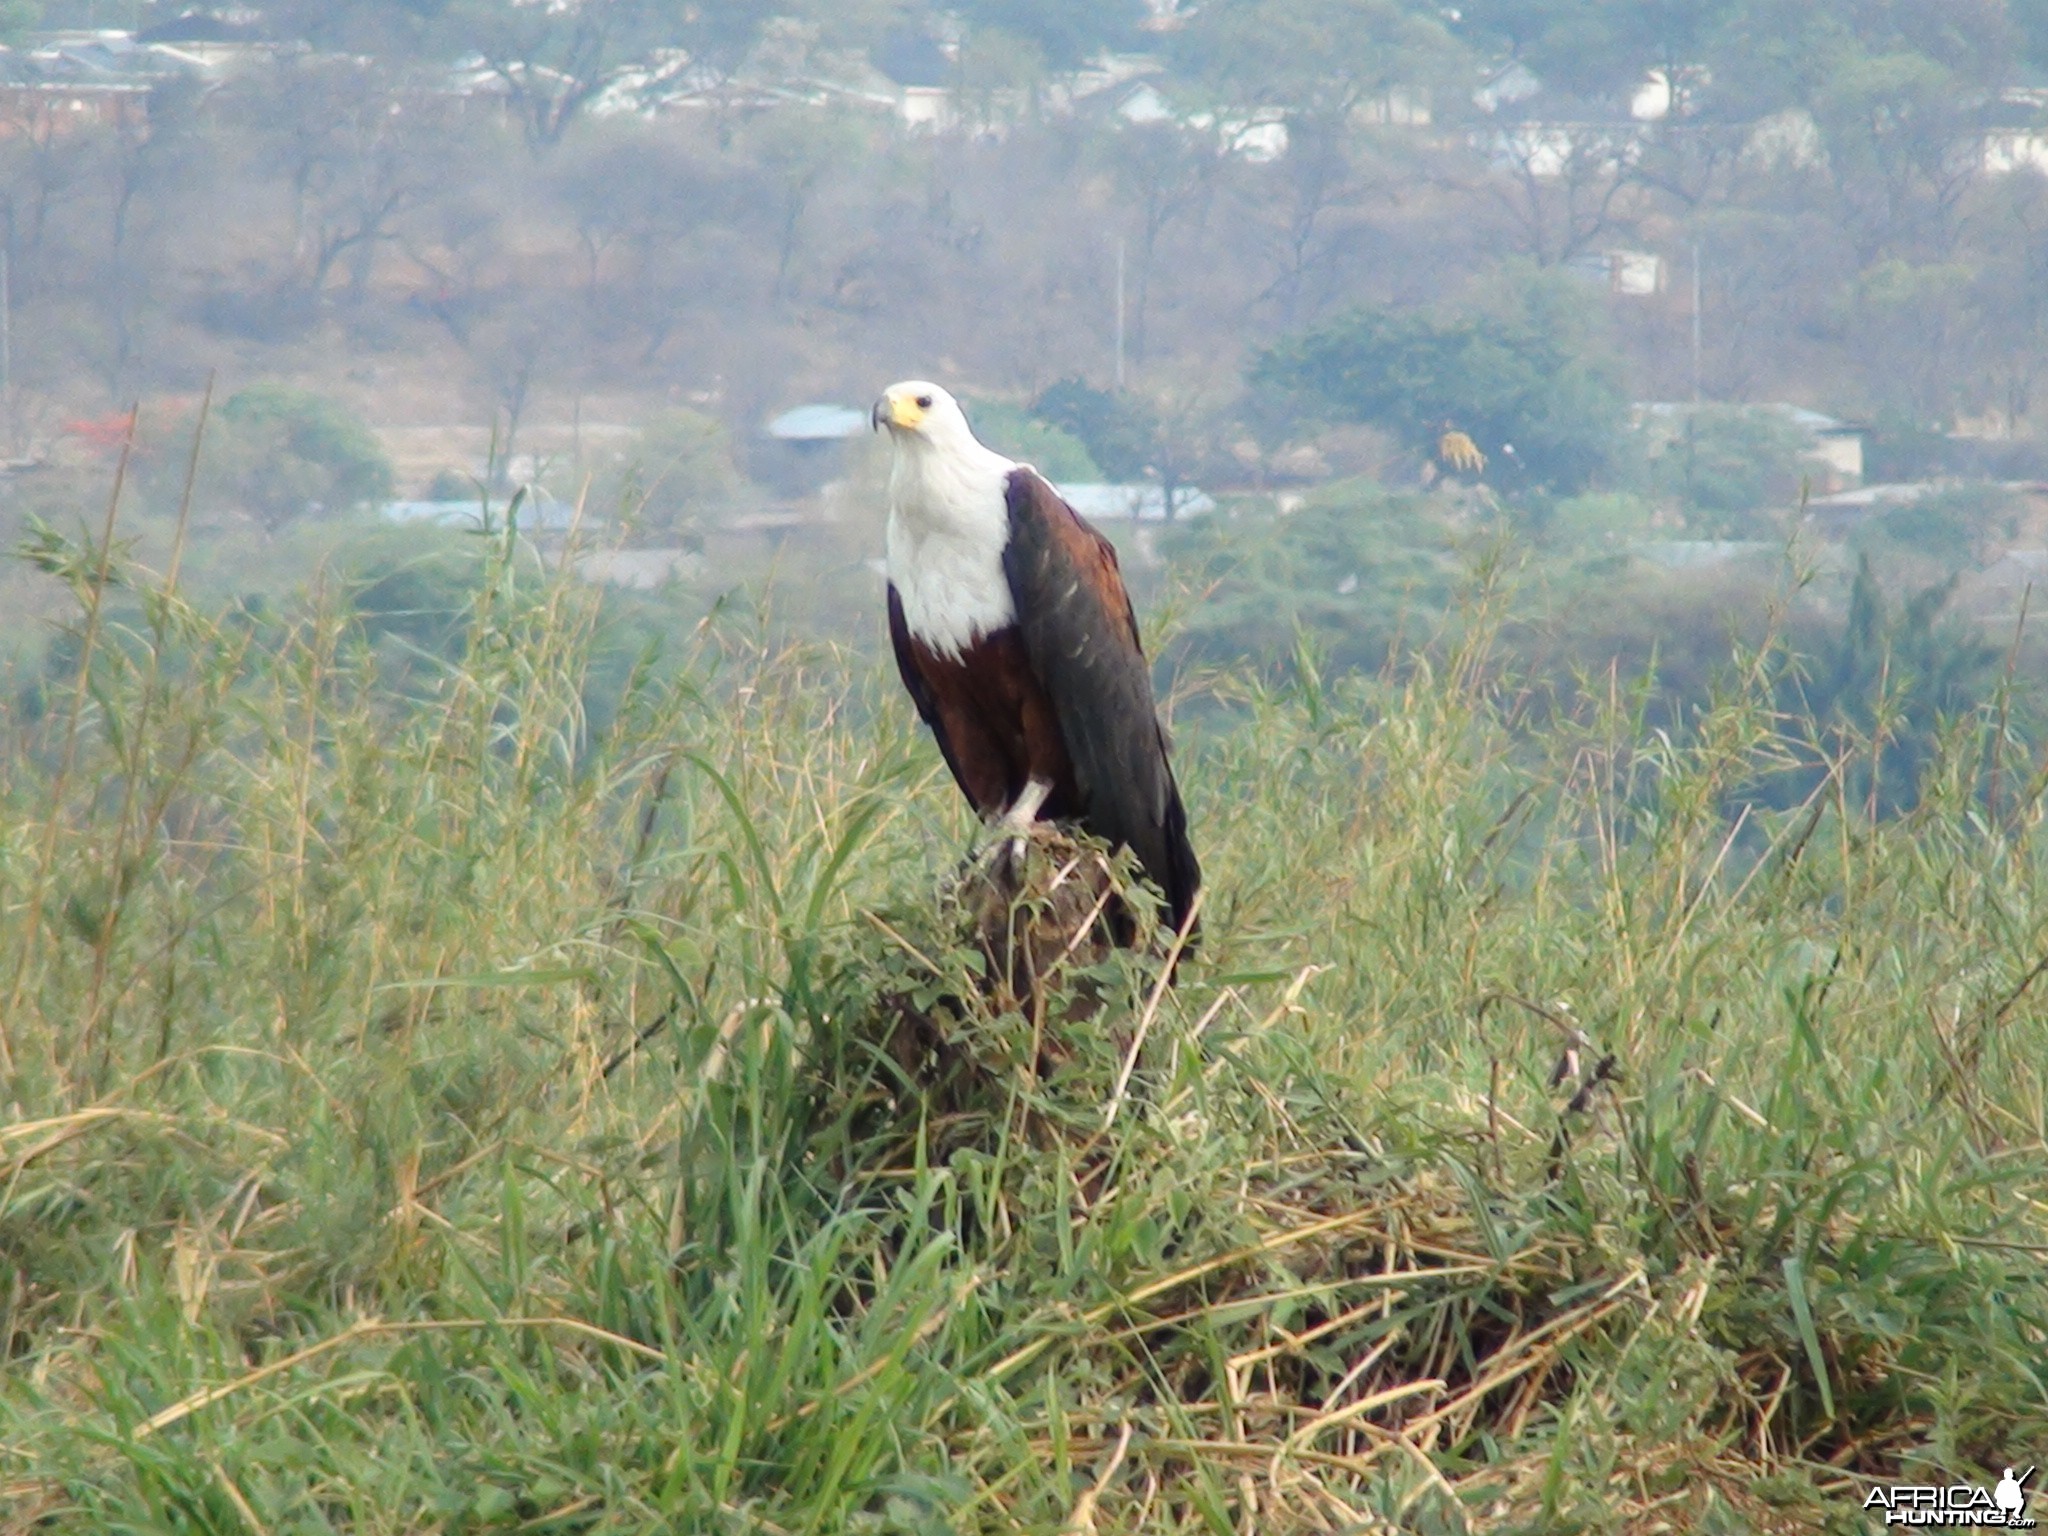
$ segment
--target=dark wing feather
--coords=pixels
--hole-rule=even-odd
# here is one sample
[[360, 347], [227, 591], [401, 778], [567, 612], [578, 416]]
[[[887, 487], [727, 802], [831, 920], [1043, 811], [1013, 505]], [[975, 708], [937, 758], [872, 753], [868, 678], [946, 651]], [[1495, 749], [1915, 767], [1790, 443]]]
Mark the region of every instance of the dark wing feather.
[[1080, 823], [1113, 845], [1128, 845], [1146, 874], [1163, 888], [1176, 927], [1185, 923], [1201, 879], [1153, 697], [1150, 674], [1113, 546], [1084, 522], [1034, 470], [1022, 466], [1009, 475], [1006, 492], [1010, 531], [1004, 565], [1027, 658], [1051, 699], [1075, 774]]
[[887, 589], [887, 612], [892, 645], [901, 678], [921, 718], [931, 728], [943, 756], [957, 783], [972, 804], [976, 804], [974, 791], [964, 773], [930, 685], [917, 664], [912, 649], [912, 641], [898, 592], [892, 581]]

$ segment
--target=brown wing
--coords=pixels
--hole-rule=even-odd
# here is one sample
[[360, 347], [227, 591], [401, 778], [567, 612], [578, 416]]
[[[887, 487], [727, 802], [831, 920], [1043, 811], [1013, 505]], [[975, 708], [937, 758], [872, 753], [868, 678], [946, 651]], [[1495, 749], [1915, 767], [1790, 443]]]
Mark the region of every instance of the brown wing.
[[1113, 546], [1082, 520], [1034, 470], [1022, 466], [1008, 476], [1006, 496], [1011, 533], [1003, 559], [1027, 659], [1053, 703], [1075, 780], [1078, 821], [1113, 845], [1129, 845], [1145, 873], [1163, 889], [1176, 927], [1185, 921], [1201, 879], [1158, 716], [1149, 671]]
[[1002, 794], [1000, 783], [991, 790], [985, 773], [969, 773], [964, 758], [979, 755], [962, 751], [969, 744], [955, 741], [960, 721], [947, 719], [950, 712], [942, 709], [938, 697], [923, 669], [919, 646], [910, 634], [898, 591], [892, 581], [887, 590], [887, 612], [892, 643], [901, 678], [922, 719], [932, 730], [944, 758], [959, 786], [976, 809], [987, 815], [987, 801]]

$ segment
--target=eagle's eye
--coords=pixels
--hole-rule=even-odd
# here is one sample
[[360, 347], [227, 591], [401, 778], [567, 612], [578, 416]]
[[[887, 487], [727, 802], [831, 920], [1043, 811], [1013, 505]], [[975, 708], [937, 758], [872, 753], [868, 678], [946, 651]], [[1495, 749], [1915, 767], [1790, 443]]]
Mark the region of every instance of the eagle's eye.
[[916, 397], [915, 403], [920, 409], [929, 410], [933, 404], [933, 397], [927, 394]]

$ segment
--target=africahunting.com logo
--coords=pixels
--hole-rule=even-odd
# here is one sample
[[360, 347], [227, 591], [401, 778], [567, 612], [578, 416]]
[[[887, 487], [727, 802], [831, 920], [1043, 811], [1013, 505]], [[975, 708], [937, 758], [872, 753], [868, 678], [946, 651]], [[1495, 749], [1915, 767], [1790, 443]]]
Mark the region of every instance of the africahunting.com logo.
[[1872, 1487], [1862, 1506], [1867, 1511], [1883, 1511], [1883, 1524], [1945, 1528], [1970, 1527], [2034, 1528], [2038, 1522], [2028, 1517], [2025, 1485], [2036, 1469], [2030, 1466], [2022, 1473], [2007, 1467], [1995, 1486], [1894, 1484]]

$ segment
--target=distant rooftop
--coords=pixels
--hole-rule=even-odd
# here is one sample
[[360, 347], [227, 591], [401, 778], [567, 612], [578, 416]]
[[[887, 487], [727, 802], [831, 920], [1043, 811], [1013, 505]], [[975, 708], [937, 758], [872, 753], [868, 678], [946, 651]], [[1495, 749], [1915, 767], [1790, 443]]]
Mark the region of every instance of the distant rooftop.
[[[1166, 519], [1165, 491], [1160, 485], [1138, 483], [1130, 484], [1072, 482], [1059, 484], [1056, 488], [1068, 503], [1085, 518], [1101, 521], [1124, 520], [1159, 521]], [[1177, 488], [1174, 509], [1174, 517], [1194, 517], [1213, 511], [1216, 504], [1212, 498], [1192, 486]]]
[[[482, 531], [487, 517], [478, 498], [451, 500], [396, 500], [383, 504], [379, 511], [385, 520], [394, 523], [423, 523], [460, 530]], [[559, 532], [572, 528], [577, 514], [575, 504], [536, 489], [521, 500], [515, 516], [522, 531]], [[489, 522], [502, 527], [509, 504], [500, 501], [490, 507]]]
[[235, 11], [226, 12], [189, 7], [178, 16], [137, 32], [135, 38], [138, 43], [233, 43], [262, 41], [264, 36], [260, 23], [252, 14]]
[[869, 411], [831, 403], [811, 403], [792, 408], [771, 419], [766, 429], [769, 436], [783, 441], [817, 441], [849, 438], [869, 429], [872, 425]]
[[[1865, 432], [1869, 430], [1864, 424], [1845, 421], [1812, 409], [1788, 402], [1765, 402], [1735, 405], [1736, 409], [1776, 414], [1793, 425], [1815, 435]], [[1686, 402], [1646, 401], [1635, 403], [1634, 409], [1641, 417], [1663, 419], [1682, 418], [1696, 410], [1721, 406], [1721, 402]]]

